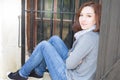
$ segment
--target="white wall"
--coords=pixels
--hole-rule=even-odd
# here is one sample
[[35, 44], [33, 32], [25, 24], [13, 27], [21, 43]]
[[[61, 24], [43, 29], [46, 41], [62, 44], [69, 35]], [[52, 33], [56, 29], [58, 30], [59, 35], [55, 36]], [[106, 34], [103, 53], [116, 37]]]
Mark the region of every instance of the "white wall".
[[0, 0], [0, 11], [1, 9], [0, 16], [0, 78], [6, 78], [6, 76], [7, 72], [11, 71], [15, 71], [21, 66], [20, 61], [21, 61], [20, 58], [21, 60], [20, 48], [18, 46], [18, 29], [19, 23], [18, 16], [21, 15], [21, 0]]

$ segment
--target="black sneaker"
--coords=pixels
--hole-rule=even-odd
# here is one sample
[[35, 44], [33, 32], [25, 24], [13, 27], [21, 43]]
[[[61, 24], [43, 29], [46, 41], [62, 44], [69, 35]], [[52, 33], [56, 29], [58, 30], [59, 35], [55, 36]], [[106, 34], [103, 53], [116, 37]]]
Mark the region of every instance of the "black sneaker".
[[9, 75], [8, 73], [8, 78], [15, 80], [27, 80], [27, 78], [22, 77], [19, 75], [19, 71], [13, 73], [11, 72]]
[[40, 76], [36, 74], [34, 70], [30, 73], [29, 77], [41, 78], [43, 78], [43, 76]]

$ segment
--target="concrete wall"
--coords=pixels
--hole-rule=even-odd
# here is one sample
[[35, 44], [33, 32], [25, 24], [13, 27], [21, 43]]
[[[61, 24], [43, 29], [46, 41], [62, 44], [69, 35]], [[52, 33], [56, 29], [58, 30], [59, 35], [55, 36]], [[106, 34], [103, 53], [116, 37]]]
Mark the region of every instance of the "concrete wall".
[[21, 59], [20, 48], [18, 46], [18, 36], [19, 32], [18, 28], [19, 24], [18, 16], [22, 15], [21, 14], [21, 0], [0, 0], [0, 11], [1, 9], [0, 16], [0, 78], [6, 78], [6, 74], [10, 71], [15, 71], [21, 66], [20, 59]]

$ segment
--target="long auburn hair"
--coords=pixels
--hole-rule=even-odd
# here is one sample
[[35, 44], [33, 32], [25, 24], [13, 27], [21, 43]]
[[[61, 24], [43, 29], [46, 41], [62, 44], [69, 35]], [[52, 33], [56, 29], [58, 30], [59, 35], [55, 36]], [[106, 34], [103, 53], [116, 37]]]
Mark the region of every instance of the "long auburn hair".
[[[75, 23], [78, 22], [79, 22], [79, 20], [80, 14], [83, 8], [87, 6], [89, 6], [93, 8], [95, 13], [96, 23], [96, 28], [92, 31], [97, 32], [99, 32], [100, 28], [100, 24], [101, 12], [101, 5], [99, 3], [92, 1], [88, 1], [90, 2], [84, 2], [86, 3], [82, 4], [78, 11], [76, 15], [76, 18]], [[83, 29], [79, 26], [80, 27], [75, 27], [79, 29], [77, 30], [81, 30]]]

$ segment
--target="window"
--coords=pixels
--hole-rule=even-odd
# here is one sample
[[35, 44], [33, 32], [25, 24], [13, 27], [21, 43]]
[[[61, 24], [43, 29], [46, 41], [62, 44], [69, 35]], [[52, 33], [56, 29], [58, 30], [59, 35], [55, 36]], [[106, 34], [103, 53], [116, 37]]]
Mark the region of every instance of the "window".
[[[75, 14], [79, 7], [83, 2], [88, 1], [86, 0], [27, 0], [27, 9], [25, 10], [27, 13], [27, 22], [26, 20], [27, 28], [27, 47], [29, 52], [31, 52], [34, 48], [36, 44], [45, 39], [47, 40], [48, 39], [53, 35], [59, 35], [65, 42], [69, 48], [73, 45], [72, 44], [73, 40], [72, 39], [73, 33], [71, 28], [73, 23], [74, 23], [74, 20]], [[66, 41], [67, 40], [69, 41]], [[67, 42], [69, 43], [66, 43]]]

